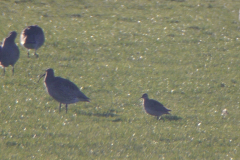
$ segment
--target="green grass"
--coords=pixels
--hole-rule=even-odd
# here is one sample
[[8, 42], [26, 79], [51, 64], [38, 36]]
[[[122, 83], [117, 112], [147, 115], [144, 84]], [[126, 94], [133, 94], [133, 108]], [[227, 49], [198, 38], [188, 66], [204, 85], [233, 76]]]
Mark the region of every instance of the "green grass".
[[[10, 31], [18, 31], [18, 36], [16, 40], [20, 50], [20, 58], [15, 66], [15, 75], [12, 76], [11, 67], [6, 68], [6, 76], [1, 76], [0, 101], [1, 106], [0, 115], [0, 159], [139, 159], [238, 159], [240, 155], [239, 123], [240, 71], [240, 23], [238, 19], [239, 1], [209, 0], [198, 0], [194, 1], [186, 0], [136, 0], [122, 1], [108, 0], [104, 1], [86, 0], [57, 1], [53, 0], [20, 0], [12, 1], [2, 0], [0, 4], [0, 39], [6, 37]], [[67, 78], [72, 81], [91, 99], [91, 103], [78, 103], [69, 105], [68, 113], [58, 111], [58, 103], [47, 94], [42, 80], [37, 84], [39, 76], [48, 68], [54, 68], [56, 76]], [[38, 59], [33, 55], [27, 58], [27, 51], [19, 43], [19, 35], [26, 26], [36, 24], [44, 29], [46, 41], [42, 47], [36, 52], [40, 55]], [[144, 113], [140, 98], [143, 93], [148, 93], [149, 97], [159, 101], [172, 110], [171, 115], [163, 116], [159, 122], [153, 117]], [[220, 116], [224, 107], [230, 113], [225, 117]]]

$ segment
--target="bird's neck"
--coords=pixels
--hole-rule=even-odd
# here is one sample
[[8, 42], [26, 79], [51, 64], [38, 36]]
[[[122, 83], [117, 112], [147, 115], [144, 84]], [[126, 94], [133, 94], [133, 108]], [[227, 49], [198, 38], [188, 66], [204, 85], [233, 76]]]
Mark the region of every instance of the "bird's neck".
[[3, 44], [7, 45], [11, 44], [15, 44], [13, 39], [9, 38], [7, 40], [6, 38]]
[[148, 98], [144, 98], [143, 104], [144, 103], [146, 103], [149, 99]]
[[45, 82], [48, 83], [53, 81], [55, 77], [53, 76], [55, 75], [47, 75], [45, 79]]

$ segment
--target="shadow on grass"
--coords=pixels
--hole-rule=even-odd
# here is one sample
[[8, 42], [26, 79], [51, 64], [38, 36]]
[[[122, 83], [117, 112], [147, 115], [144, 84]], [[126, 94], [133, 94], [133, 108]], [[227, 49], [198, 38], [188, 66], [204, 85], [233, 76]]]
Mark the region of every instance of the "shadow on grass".
[[117, 119], [112, 120], [112, 122], [119, 122], [124, 121], [120, 118], [115, 118]]
[[[161, 117], [160, 121], [161, 120], [164, 121], [166, 120], [171, 121], [177, 121], [183, 119], [181, 117], [173, 115], [168, 115]], [[120, 122], [125, 121], [121, 118], [117, 118], [113, 120], [111, 121], [113, 122]]]
[[6, 146], [9, 147], [18, 145], [18, 143], [14, 141], [7, 141]]
[[114, 117], [118, 116], [114, 110], [109, 110], [109, 111], [101, 113], [90, 113], [92, 112], [88, 113], [83, 111], [77, 111], [77, 114], [89, 116], [104, 117]]
[[183, 119], [182, 118], [178, 116], [174, 115], [167, 115], [163, 117], [159, 120], [163, 120], [176, 121]]

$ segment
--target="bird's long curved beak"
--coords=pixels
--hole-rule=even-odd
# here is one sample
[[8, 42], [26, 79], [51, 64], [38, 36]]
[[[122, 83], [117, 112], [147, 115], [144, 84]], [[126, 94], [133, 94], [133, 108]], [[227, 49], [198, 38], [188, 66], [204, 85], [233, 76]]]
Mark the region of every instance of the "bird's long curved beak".
[[47, 74], [43, 73], [45, 74], [40, 75], [38, 82], [39, 82], [41, 78], [45, 76]]

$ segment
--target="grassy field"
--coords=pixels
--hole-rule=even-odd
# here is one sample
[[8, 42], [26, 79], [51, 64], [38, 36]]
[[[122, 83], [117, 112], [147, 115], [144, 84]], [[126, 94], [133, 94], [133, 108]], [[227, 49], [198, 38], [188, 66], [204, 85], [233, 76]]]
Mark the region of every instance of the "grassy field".
[[[18, 34], [16, 42], [20, 50], [20, 58], [15, 66], [15, 75], [12, 76], [11, 67], [6, 68], [5, 76], [1, 74], [0, 85], [1, 103], [0, 118], [0, 159], [44, 159], [48, 160], [59, 159], [190, 159], [238, 159], [240, 155], [240, 118], [239, 113], [240, 92], [239, 88], [240, 84], [240, 24], [238, 14], [240, 4], [239, 0], [198, 0], [194, 1], [186, 0], [101, 0], [40, 0], [1, 0], [0, 5], [0, 39], [6, 38], [9, 32], [15, 30]], [[38, 83], [39, 75], [44, 73], [46, 68], [53, 68], [56, 75], [70, 80], [80, 87], [82, 92], [91, 99], [91, 103], [78, 103], [69, 105], [68, 113], [58, 111], [58, 103], [47, 94], [42, 80]], [[38, 24], [44, 31], [46, 40], [43, 46], [37, 51], [39, 58], [34, 57], [32, 49], [30, 58], [27, 58], [27, 50], [20, 45], [19, 41], [20, 33], [26, 26]], [[148, 93], [149, 97], [158, 100], [171, 110], [171, 115], [164, 116], [159, 121], [144, 112], [141, 97], [143, 93]], [[225, 107], [229, 113], [226, 117], [220, 115]]]

